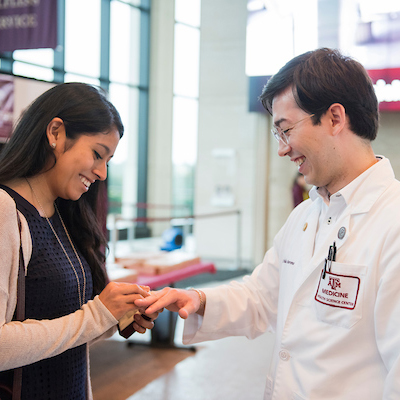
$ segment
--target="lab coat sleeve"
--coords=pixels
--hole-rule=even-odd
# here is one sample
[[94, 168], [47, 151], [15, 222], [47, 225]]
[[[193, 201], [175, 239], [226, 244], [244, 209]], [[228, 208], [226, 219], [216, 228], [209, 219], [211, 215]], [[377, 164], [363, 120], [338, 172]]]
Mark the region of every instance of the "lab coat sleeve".
[[385, 242], [385, 246], [382, 250], [382, 258], [379, 267], [379, 279], [374, 314], [376, 338], [378, 348], [387, 371], [387, 376], [385, 381], [383, 398], [386, 400], [396, 399], [400, 399], [400, 331], [399, 329], [400, 323], [400, 229], [398, 221], [391, 230]]
[[[262, 263], [253, 272], [250, 276], [245, 276], [242, 282], [233, 281], [229, 284], [203, 290], [206, 296], [206, 308], [204, 318], [195, 314], [191, 315], [185, 323], [183, 338], [183, 343], [188, 344], [232, 336], [246, 336], [251, 340], [268, 330], [274, 331], [276, 326], [279, 285], [279, 262], [275, 245], [266, 254]], [[274, 241], [279, 241], [280, 233]]]

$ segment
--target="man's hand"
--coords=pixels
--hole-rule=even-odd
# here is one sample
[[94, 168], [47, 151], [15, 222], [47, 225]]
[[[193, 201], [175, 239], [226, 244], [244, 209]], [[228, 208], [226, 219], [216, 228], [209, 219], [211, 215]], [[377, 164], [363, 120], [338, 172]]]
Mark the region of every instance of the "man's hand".
[[[166, 308], [171, 311], [178, 312], [180, 317], [184, 319], [188, 318], [189, 315], [197, 312], [199, 315], [204, 315], [206, 297], [203, 292], [198, 293], [196, 290], [190, 290], [176, 289], [167, 287], [159, 291], [154, 291], [150, 292], [150, 295], [145, 298], [136, 299], [133, 303], [141, 309], [145, 309], [145, 314], [149, 315]], [[201, 297], [202, 296], [203, 301], [202, 308], [201, 306]]]

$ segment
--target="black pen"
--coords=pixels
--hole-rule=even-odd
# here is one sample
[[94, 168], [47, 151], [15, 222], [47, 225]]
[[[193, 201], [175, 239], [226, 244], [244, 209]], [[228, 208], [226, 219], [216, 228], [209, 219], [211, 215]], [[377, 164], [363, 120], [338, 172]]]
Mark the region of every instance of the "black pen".
[[333, 254], [333, 248], [334, 247], [330, 246], [328, 256], [327, 271], [329, 272], [331, 271], [331, 267]]
[[322, 279], [325, 279], [327, 267], [327, 258], [325, 258], [325, 261], [322, 275]]
[[322, 278], [325, 279], [326, 274], [327, 270], [329, 272], [331, 271], [331, 267], [332, 261], [335, 261], [336, 259], [336, 243], [334, 242], [332, 243], [334, 244], [329, 247], [328, 256], [325, 260], [324, 268], [323, 271]]
[[336, 246], [336, 242], [334, 240], [333, 244], [333, 248], [332, 261], [336, 261], [336, 254], [337, 250]]

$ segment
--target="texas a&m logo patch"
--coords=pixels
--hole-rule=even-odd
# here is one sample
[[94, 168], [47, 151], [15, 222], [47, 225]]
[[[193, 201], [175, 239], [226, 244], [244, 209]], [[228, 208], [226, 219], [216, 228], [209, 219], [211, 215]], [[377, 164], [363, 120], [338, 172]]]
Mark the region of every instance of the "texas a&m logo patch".
[[317, 291], [315, 296], [315, 300], [321, 303], [329, 306], [343, 308], [351, 310], [355, 308], [359, 291], [360, 282], [360, 278], [357, 277], [334, 274], [327, 271], [324, 280], [322, 271]]
[[329, 286], [333, 289], [331, 290], [336, 290], [339, 286], [339, 288], [341, 287], [340, 278], [335, 278], [331, 276], [330, 275], [328, 286]]

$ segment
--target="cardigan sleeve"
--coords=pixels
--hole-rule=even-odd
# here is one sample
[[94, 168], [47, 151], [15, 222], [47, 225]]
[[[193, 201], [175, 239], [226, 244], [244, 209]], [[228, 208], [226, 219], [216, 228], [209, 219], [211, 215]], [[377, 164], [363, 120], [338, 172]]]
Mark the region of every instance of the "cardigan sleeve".
[[[13, 199], [4, 191], [0, 190], [0, 260], [0, 324], [11, 321], [16, 305], [16, 297], [19, 261], [19, 253], [20, 239], [18, 225], [16, 205]], [[31, 243], [28, 226], [24, 217], [20, 213], [22, 226], [23, 252], [26, 266], [29, 261], [31, 252]]]
[[[57, 355], [69, 349], [94, 340], [116, 325], [117, 321], [97, 296], [75, 312], [65, 316], [51, 320], [36, 320], [28, 319], [22, 322], [12, 321], [16, 303], [16, 297], [18, 273], [20, 241], [15, 202], [8, 194], [0, 190], [0, 317], [0, 370], [5, 370], [25, 365]], [[22, 229], [22, 237], [25, 265], [29, 262], [32, 244], [26, 219], [21, 215]]]

